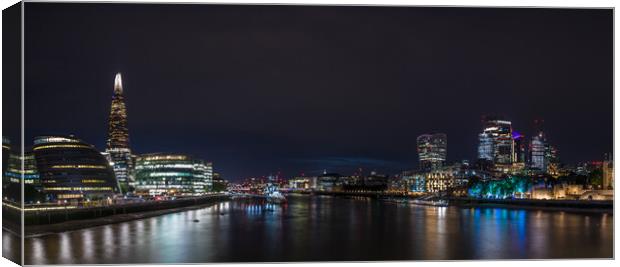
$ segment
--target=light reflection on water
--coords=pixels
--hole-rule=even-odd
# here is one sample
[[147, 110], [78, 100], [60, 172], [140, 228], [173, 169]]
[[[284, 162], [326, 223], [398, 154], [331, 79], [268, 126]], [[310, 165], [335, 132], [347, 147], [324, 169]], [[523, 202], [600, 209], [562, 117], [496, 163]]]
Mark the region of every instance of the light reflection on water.
[[26, 264], [113, 263], [181, 263], [251, 261], [419, 260], [549, 258], [612, 258], [613, 228], [612, 215], [490, 208], [431, 207], [387, 203], [362, 199], [299, 196], [290, 198], [287, 204], [281, 205], [239, 200], [222, 203], [206, 208], [122, 223], [26, 239]]

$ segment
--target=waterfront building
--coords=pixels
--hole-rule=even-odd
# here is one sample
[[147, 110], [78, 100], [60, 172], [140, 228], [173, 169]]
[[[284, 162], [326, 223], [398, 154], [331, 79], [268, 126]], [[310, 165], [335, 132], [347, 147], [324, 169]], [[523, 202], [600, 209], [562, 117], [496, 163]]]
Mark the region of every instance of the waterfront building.
[[101, 153], [96, 150], [94, 146], [72, 136], [40, 136], [35, 138], [33, 147], [34, 159], [39, 176], [42, 192], [48, 196], [52, 200], [75, 199], [82, 199], [86, 198], [95, 199], [99, 199], [111, 196], [119, 192], [118, 185], [111, 166]]
[[399, 193], [405, 193], [409, 191], [408, 188], [408, 181], [404, 179], [403, 178], [403, 177], [399, 175], [394, 175], [396, 176], [389, 177], [388, 181], [387, 190], [388, 192]]
[[436, 133], [432, 134], [425, 134], [418, 136], [417, 141], [417, 150], [419, 158], [419, 165], [421, 170], [428, 171], [438, 168], [442, 166], [446, 160], [447, 156], [447, 138], [446, 134], [440, 133]]
[[7, 185], [9, 181], [9, 179], [5, 174], [7, 169], [11, 151], [11, 143], [9, 138], [5, 136], [2, 136], [2, 179], [3, 187]]
[[403, 180], [406, 181], [408, 191], [412, 193], [422, 193], [426, 192], [426, 182], [424, 173], [420, 172], [412, 171], [406, 171], [401, 174]]
[[191, 196], [200, 195], [205, 193], [205, 184], [207, 168], [204, 162], [200, 160], [194, 160], [190, 156], [179, 154], [172, 154], [155, 153], [137, 156], [135, 171], [136, 183], [136, 194], [155, 196], [159, 195], [178, 196]]
[[340, 183], [345, 187], [355, 187], [359, 186], [363, 184], [363, 180], [364, 178], [357, 174], [353, 174], [355, 175], [345, 176], [341, 177], [340, 179]]
[[214, 177], [213, 168], [213, 163], [211, 162], [206, 162], [205, 165], [205, 189], [208, 193], [209, 192], [213, 190], [213, 175]]
[[200, 160], [193, 160], [193, 178], [196, 180], [191, 183], [191, 193], [187, 195], [202, 195], [206, 193], [209, 188], [207, 185], [207, 172], [209, 171], [207, 165], [204, 161]]
[[430, 193], [434, 193], [443, 192], [467, 186], [468, 178], [473, 174], [475, 174], [475, 171], [462, 170], [458, 164], [453, 166], [447, 166], [424, 174], [425, 186], [425, 191]]
[[613, 201], [614, 199], [614, 190], [589, 190], [585, 192], [578, 198], [581, 200], [609, 200]]
[[122, 193], [128, 193], [130, 186], [134, 186], [133, 168], [134, 164], [129, 144], [129, 136], [127, 122], [127, 113], [124, 96], [121, 73], [117, 73], [115, 77], [113, 94], [109, 118], [107, 146], [106, 151], [109, 155], [109, 159], [112, 164], [115, 176], [121, 186]]
[[228, 181], [222, 178], [219, 172], [213, 172], [212, 184], [211, 191], [213, 191], [218, 192], [227, 190], [228, 185], [229, 185]]
[[613, 190], [601, 190], [585, 189], [581, 184], [557, 184], [553, 186], [538, 185], [531, 188], [528, 194], [530, 199], [551, 200], [614, 200], [614, 194]]
[[[9, 182], [14, 183], [20, 183], [23, 177], [24, 184], [28, 184], [36, 186], [40, 186], [40, 179], [36, 164], [36, 161], [33, 152], [25, 152], [23, 156], [16, 154], [10, 154], [7, 162], [7, 166], [4, 175]], [[22, 162], [23, 164], [23, 170], [22, 167]]]
[[384, 174], [380, 174], [374, 171], [371, 171], [370, 175], [365, 177], [364, 180], [364, 187], [365, 187], [370, 190], [379, 191], [386, 190], [388, 185], [388, 176]]
[[312, 176], [314, 177], [310, 177], [310, 188], [313, 190], [317, 190], [319, 188], [319, 184], [318, 180], [319, 180], [318, 176]]
[[530, 151], [531, 155], [530, 160], [531, 160], [530, 165], [531, 168], [536, 170], [543, 171], [547, 171], [548, 162], [548, 158], [546, 155], [547, 146], [545, 137], [543, 132], [539, 132], [537, 135], [533, 136], [530, 145]]
[[289, 183], [289, 188], [292, 190], [307, 190], [311, 188], [311, 182], [309, 178], [307, 177], [295, 177], [291, 179], [290, 179], [288, 185]]
[[614, 188], [614, 173], [613, 160], [611, 154], [607, 154], [604, 161], [603, 162], [602, 170], [603, 174], [603, 179], [602, 186], [603, 184], [603, 189], [608, 190], [610, 190]]
[[332, 191], [341, 189], [342, 184], [341, 181], [343, 176], [339, 174], [335, 173], [328, 173], [326, 170], [322, 175], [318, 177], [318, 189], [324, 191]]

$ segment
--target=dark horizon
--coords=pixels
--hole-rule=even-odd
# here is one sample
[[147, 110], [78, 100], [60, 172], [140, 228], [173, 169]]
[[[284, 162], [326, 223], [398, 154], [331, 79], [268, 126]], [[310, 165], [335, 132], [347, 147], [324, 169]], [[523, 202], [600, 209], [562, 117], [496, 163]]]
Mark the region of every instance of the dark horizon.
[[422, 133], [446, 132], [448, 140], [448, 161], [475, 160], [483, 115], [500, 114], [512, 122], [514, 128], [529, 140], [534, 132], [533, 120], [544, 117], [548, 141], [559, 149], [560, 160], [565, 163], [601, 160], [604, 153], [613, 151], [613, 9], [488, 8], [243, 5], [74, 4], [26, 3], [25, 32], [25, 144], [30, 146], [34, 136], [49, 134], [72, 134], [104, 151], [115, 73], [122, 72], [127, 108], [130, 145], [135, 154], [159, 152], [184, 153], [213, 162], [215, 170], [230, 180], [263, 176], [280, 171], [288, 178], [300, 174], [315, 175], [324, 170], [348, 174], [361, 167], [367, 172], [373, 169], [391, 174], [418, 166], [415, 138]]

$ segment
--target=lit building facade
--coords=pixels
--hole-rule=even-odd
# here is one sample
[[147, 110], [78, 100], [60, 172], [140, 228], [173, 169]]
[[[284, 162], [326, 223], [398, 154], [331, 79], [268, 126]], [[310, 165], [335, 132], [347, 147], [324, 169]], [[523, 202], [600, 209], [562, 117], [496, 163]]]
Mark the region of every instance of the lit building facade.
[[202, 160], [195, 160], [186, 155], [176, 154], [166, 154], [157, 153], [153, 154], [147, 154], [138, 156], [136, 160], [135, 172], [136, 182], [136, 194], [155, 196], [159, 195], [178, 196], [192, 196], [201, 195], [206, 192], [207, 166]]
[[465, 187], [470, 179], [475, 176], [480, 177], [485, 177], [485, 175], [476, 171], [465, 168], [460, 164], [455, 164], [453, 165], [447, 166], [427, 172], [406, 171], [402, 173], [402, 179], [406, 181], [408, 191], [411, 193], [437, 193]]
[[533, 136], [530, 145], [530, 154], [531, 152], [530, 161], [530, 168], [541, 171], [546, 171], [548, 164], [548, 158], [546, 155], [547, 148], [545, 136], [542, 131], [537, 135]]
[[117, 183], [111, 166], [104, 156], [91, 145], [84, 142], [72, 136], [40, 136], [35, 138], [33, 148], [34, 160], [38, 173], [43, 193], [47, 194], [51, 200], [74, 199], [100, 199], [105, 197], [109, 197], [119, 192]]
[[127, 112], [123, 92], [122, 78], [120, 73], [115, 75], [114, 88], [114, 92], [111, 105], [108, 128], [108, 135], [106, 152], [109, 156], [109, 159], [112, 164], [115, 176], [121, 186], [123, 193], [127, 193], [129, 186], [134, 186], [133, 169], [134, 163], [129, 145], [129, 136], [127, 122]]
[[9, 181], [9, 179], [6, 175], [6, 173], [10, 156], [11, 150], [11, 143], [9, 138], [4, 136], [2, 136], [2, 177], [3, 187], [7, 185]]
[[491, 161], [496, 164], [501, 164], [505, 165], [512, 164], [514, 160], [514, 143], [512, 129], [512, 125], [510, 121], [495, 119], [485, 119], [483, 132], [479, 136], [478, 158]]
[[602, 185], [604, 190], [610, 190], [614, 188], [614, 173], [613, 160], [610, 154], [608, 154], [603, 162], [602, 170], [603, 174], [603, 181]]
[[342, 188], [342, 175], [335, 173], [327, 173], [325, 170], [322, 175], [318, 177], [318, 189], [324, 191], [331, 191], [338, 190]]
[[208, 191], [212, 191], [213, 189], [213, 176], [214, 178], [213, 166], [212, 162], [206, 162], [205, 165], [205, 190]]
[[[7, 163], [6, 169], [4, 175], [9, 182], [16, 183], [20, 183], [22, 178], [24, 179], [24, 183], [33, 185], [38, 186], [40, 185], [40, 181], [35, 159], [34, 154], [30, 152], [26, 152], [23, 157], [20, 155], [14, 154], [10, 154]], [[23, 171], [22, 168], [22, 161], [23, 163]]]
[[450, 166], [424, 174], [425, 186], [425, 191], [430, 193], [434, 193], [443, 192], [448, 190], [466, 186], [468, 181], [469, 173], [461, 170], [459, 166]]
[[436, 133], [434, 134], [426, 134], [420, 135], [417, 139], [417, 150], [419, 158], [420, 169], [422, 170], [429, 171], [434, 169], [439, 168], [443, 165], [446, 160], [447, 156], [447, 138], [446, 134], [440, 133]]
[[311, 188], [311, 180], [307, 177], [296, 177], [289, 180], [289, 188], [293, 190], [307, 190]]
[[414, 193], [422, 193], [426, 192], [426, 178], [425, 174], [421, 172], [410, 171], [406, 171], [401, 174], [403, 180], [406, 181], [408, 191]]
[[228, 181], [222, 178], [222, 176], [217, 172], [213, 172], [212, 179], [212, 188], [211, 190], [215, 192], [223, 191], [227, 190], [227, 189], [229, 185]]
[[513, 162], [516, 163], [525, 163], [527, 159], [525, 137], [521, 134], [519, 132], [513, 131], [514, 149]]
[[491, 134], [482, 132], [484, 133], [479, 134], [479, 135], [478, 158], [492, 162], [494, 157], [493, 155], [494, 147], [494, 140]]

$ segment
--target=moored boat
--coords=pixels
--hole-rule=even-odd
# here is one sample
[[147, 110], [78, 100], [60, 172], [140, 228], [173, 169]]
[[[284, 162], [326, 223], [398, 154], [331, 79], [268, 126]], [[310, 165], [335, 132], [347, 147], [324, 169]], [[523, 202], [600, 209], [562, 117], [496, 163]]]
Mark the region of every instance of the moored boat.
[[408, 203], [410, 204], [421, 205], [434, 206], [443, 207], [447, 207], [448, 205], [448, 201], [446, 200], [439, 200], [435, 201], [429, 200], [409, 200]]

